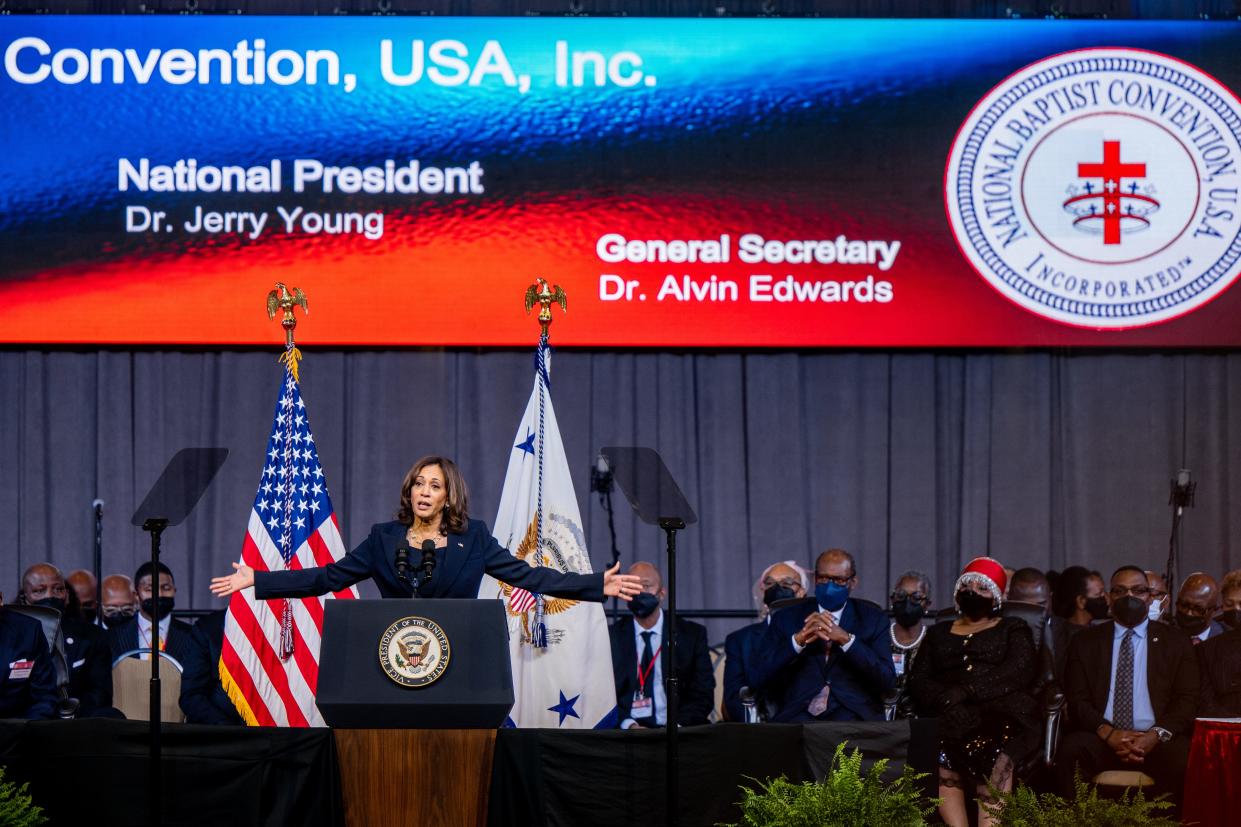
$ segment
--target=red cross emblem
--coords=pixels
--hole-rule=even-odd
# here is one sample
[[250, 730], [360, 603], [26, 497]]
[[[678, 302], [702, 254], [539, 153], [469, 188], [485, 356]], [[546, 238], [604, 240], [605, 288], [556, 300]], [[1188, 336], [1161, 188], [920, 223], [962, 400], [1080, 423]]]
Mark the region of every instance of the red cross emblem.
[[1078, 163], [1078, 177], [1103, 179], [1102, 187], [1104, 244], [1109, 245], [1119, 244], [1121, 240], [1121, 183], [1123, 178], [1145, 178], [1147, 166], [1143, 163], [1125, 163], [1120, 160], [1120, 141], [1103, 141], [1103, 163]]

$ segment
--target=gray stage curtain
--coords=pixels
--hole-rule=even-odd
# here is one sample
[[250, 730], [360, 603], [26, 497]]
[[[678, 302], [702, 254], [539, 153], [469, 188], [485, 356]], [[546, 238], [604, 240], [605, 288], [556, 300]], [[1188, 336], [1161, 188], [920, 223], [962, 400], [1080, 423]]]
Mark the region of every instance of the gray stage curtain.
[[[606, 515], [588, 489], [590, 464], [601, 445], [646, 445], [661, 452], [701, 520], [679, 537], [679, 606], [749, 608], [751, 582], [766, 564], [786, 557], [805, 561], [829, 545], [849, 548], [860, 558], [860, 595], [882, 603], [894, 576], [911, 566], [929, 572], [941, 607], [963, 560], [987, 552], [1011, 566], [1061, 567], [1078, 562], [1107, 572], [1125, 561], [1161, 569], [1167, 552], [1169, 476], [1180, 466], [1192, 468], [1199, 483], [1198, 505], [1186, 519], [1183, 569], [1220, 573], [1241, 564], [1241, 405], [1241, 353], [752, 353], [556, 351], [552, 374], [553, 394], [596, 567], [610, 556]], [[65, 570], [90, 566], [93, 497], [106, 499], [105, 572], [132, 572], [149, 552], [147, 538], [127, 520], [175, 449], [220, 444], [233, 453], [188, 523], [165, 532], [165, 559], [177, 575], [179, 607], [213, 607], [206, 581], [236, 559], [259, 476], [281, 375], [272, 352], [53, 352], [0, 350], [0, 589], [10, 598], [26, 565], [47, 559]], [[532, 385], [532, 351], [319, 352], [311, 349], [303, 362], [302, 387], [331, 494], [347, 542], [361, 541], [372, 523], [392, 518], [402, 475], [418, 455], [440, 451], [457, 459], [471, 486], [471, 512], [490, 523], [495, 514], [510, 443]], [[616, 525], [624, 562], [662, 557], [661, 532], [637, 521], [618, 492]], [[712, 622], [713, 641], [740, 623]]]

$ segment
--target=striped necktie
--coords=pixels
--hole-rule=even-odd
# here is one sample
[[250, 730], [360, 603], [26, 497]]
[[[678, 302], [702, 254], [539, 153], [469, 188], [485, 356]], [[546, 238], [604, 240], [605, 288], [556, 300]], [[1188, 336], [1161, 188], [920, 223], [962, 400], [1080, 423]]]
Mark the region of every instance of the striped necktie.
[[1121, 641], [1118, 657], [1112, 723], [1117, 729], [1132, 730], [1134, 725], [1133, 714], [1134, 665], [1133, 642], [1134, 633], [1131, 629], [1126, 631]]

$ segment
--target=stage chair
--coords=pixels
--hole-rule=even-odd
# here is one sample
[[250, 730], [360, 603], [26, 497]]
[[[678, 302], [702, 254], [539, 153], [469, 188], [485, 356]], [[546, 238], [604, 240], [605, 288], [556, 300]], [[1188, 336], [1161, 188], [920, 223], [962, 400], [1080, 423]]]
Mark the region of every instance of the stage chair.
[[[118, 709], [130, 720], [150, 720], [150, 687], [151, 667], [149, 662], [135, 656], [151, 653], [151, 649], [146, 647], [131, 650], [122, 654], [113, 661], [112, 673], [113, 681], [113, 706]], [[173, 657], [164, 651], [158, 654], [165, 661], [160, 670], [160, 722], [177, 723], [184, 722], [185, 718], [179, 704], [183, 666]], [[167, 668], [169, 664], [174, 668]]]
[[1154, 785], [1155, 780], [1143, 772], [1136, 770], [1109, 770], [1097, 774], [1093, 779], [1093, 783], [1100, 788], [1100, 793], [1110, 797], [1118, 797], [1125, 789], [1136, 788], [1148, 788]]
[[47, 639], [55, 675], [58, 699], [57, 706], [58, 717], [62, 719], [74, 718], [80, 705], [79, 699], [73, 698], [68, 695], [70, 672], [64, 649], [64, 637], [61, 627], [61, 613], [51, 607], [10, 604], [5, 607], [7, 610], [30, 617], [40, 622]]

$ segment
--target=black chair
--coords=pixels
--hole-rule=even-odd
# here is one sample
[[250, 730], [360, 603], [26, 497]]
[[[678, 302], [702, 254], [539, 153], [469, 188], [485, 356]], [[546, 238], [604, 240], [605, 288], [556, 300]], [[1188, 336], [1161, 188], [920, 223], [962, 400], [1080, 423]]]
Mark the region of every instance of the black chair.
[[69, 696], [70, 672], [65, 652], [64, 636], [61, 627], [61, 613], [54, 608], [19, 604], [9, 604], [6, 609], [32, 618], [40, 622], [49, 645], [50, 655], [56, 679], [57, 700], [57, 714], [62, 719], [74, 718], [80, 706], [80, 700]]

